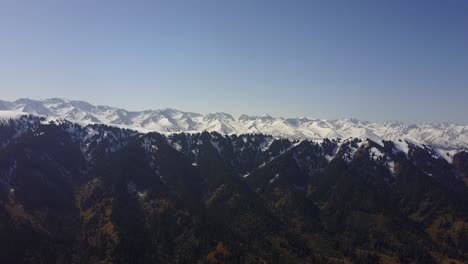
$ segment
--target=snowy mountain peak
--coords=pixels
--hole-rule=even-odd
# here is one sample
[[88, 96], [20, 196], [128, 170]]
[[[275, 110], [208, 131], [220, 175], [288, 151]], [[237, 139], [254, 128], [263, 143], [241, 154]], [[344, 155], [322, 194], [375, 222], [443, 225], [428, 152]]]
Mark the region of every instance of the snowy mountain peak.
[[354, 138], [369, 139], [380, 144], [384, 140], [389, 140], [397, 142], [414, 142], [421, 144], [432, 145], [443, 153], [452, 150], [468, 149], [468, 126], [451, 123], [434, 123], [408, 124], [397, 121], [390, 121], [379, 123], [375, 123], [352, 118], [330, 120], [301, 118], [291, 118], [273, 117], [267, 114], [258, 116], [252, 115], [242, 115], [236, 118], [227, 113], [219, 112], [204, 115], [170, 108], [156, 110], [130, 111], [114, 107], [100, 105], [96, 106], [87, 102], [60, 98], [53, 98], [42, 100], [32, 100], [25, 97], [12, 102], [0, 101], [0, 118], [16, 117], [22, 114], [29, 114], [45, 116], [51, 119], [65, 119], [79, 123], [100, 123], [137, 130], [143, 132], [157, 131], [163, 133], [209, 131], [214, 131], [224, 134], [234, 134], [261, 133], [283, 138], [321, 140], [325, 138]]
[[204, 116], [204, 120], [216, 120], [231, 121], [235, 121], [235, 119], [232, 115], [222, 112], [217, 112], [213, 113], [209, 113]]

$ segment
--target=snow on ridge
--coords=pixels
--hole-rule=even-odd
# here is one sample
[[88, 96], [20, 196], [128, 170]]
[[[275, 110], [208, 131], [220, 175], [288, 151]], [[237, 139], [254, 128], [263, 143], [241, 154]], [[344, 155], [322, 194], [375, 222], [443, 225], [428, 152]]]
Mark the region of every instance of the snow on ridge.
[[384, 154], [378, 149], [374, 147], [370, 148], [370, 155], [373, 160], [377, 160], [380, 159], [384, 157]]
[[26, 115], [28, 114], [20, 111], [12, 110], [0, 110], [0, 121], [5, 121], [11, 119], [16, 119], [22, 116]]
[[210, 142], [213, 147], [214, 147], [218, 154], [221, 154], [221, 147], [219, 146], [219, 142], [217, 141], [215, 141], [211, 139]]
[[81, 124], [100, 123], [113, 126], [135, 130], [142, 133], [155, 132], [166, 134], [183, 132], [188, 133], [196, 133], [204, 131], [213, 131], [223, 134], [237, 134], [260, 133], [282, 138], [297, 139], [321, 140], [325, 138], [352, 138], [369, 139], [382, 146], [382, 139], [400, 143], [396, 143], [397, 147], [405, 153], [406, 148], [405, 144], [406, 140], [420, 144], [426, 144], [440, 150], [441, 156], [448, 158], [446, 154], [454, 150], [468, 149], [468, 125], [462, 125], [451, 123], [424, 123], [411, 125], [393, 121], [374, 123], [351, 118], [330, 120], [306, 118], [291, 118], [273, 117], [268, 115], [256, 116], [243, 115], [237, 118], [225, 113], [215, 113], [203, 115], [195, 113], [185, 112], [174, 109], [148, 110], [138, 112], [107, 106], [95, 106], [86, 102], [55, 98], [43, 100], [22, 99], [12, 102], [1, 101], [5, 107], [0, 109], [0, 119], [17, 118], [22, 115], [31, 114], [44, 116], [49, 120], [64, 119]]
[[274, 177], [269, 180], [270, 185], [271, 184], [275, 182], [276, 180], [280, 175], [279, 173], [276, 173]]
[[353, 159], [355, 155], [359, 149], [364, 146], [366, 146], [370, 143], [367, 141], [357, 140], [351, 138], [347, 139], [346, 139], [340, 147], [342, 152], [342, 157], [345, 162], [349, 164]]

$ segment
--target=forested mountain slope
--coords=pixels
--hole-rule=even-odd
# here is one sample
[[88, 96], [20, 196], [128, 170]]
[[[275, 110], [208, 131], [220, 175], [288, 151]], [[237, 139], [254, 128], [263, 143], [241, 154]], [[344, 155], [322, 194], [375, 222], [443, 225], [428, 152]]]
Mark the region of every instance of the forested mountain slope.
[[163, 134], [141, 132], [98, 124], [82, 126], [68, 121], [50, 122], [45, 117], [25, 116], [1, 122], [0, 131], [0, 263], [340, 263], [347, 261], [358, 263], [434, 263], [449, 261], [468, 261], [468, 153], [463, 151], [451, 155], [449, 161], [430, 146], [406, 141], [375, 141], [359, 138], [316, 141], [283, 139], [261, 134], [224, 135], [214, 132]]

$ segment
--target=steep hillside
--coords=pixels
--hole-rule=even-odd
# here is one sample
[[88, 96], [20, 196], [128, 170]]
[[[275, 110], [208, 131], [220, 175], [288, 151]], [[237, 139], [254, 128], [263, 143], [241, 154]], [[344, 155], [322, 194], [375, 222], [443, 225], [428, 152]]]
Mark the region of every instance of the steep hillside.
[[45, 117], [26, 116], [0, 122], [0, 263], [341, 263], [347, 261], [358, 263], [436, 263], [444, 261], [468, 261], [468, 221], [467, 152], [453, 153], [453, 162], [449, 162], [432, 147], [408, 141], [375, 141], [371, 139], [326, 139], [322, 141], [289, 140], [261, 134], [224, 135], [216, 132], [160, 134], [139, 132], [99, 124], [81, 125], [67, 121], [51, 122]]

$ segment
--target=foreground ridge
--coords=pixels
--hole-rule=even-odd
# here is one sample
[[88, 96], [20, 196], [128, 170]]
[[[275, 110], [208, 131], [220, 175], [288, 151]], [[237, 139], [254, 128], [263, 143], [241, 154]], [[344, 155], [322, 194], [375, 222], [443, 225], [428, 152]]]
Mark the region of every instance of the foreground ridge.
[[223, 135], [216, 132], [162, 134], [158, 133], [143, 133], [100, 124], [81, 125], [68, 121], [52, 122], [44, 117], [25, 116], [0, 123], [0, 249], [0, 263], [85, 263], [108, 262], [139, 263], [157, 262], [162, 263], [333, 263], [344, 261], [356, 263], [377, 263], [381, 261], [396, 263], [433, 263], [468, 260], [468, 242], [468, 152], [454, 153], [452, 163], [440, 157], [432, 147], [409, 142], [375, 141], [368, 139], [325, 139], [321, 141], [284, 139], [262, 134]]

